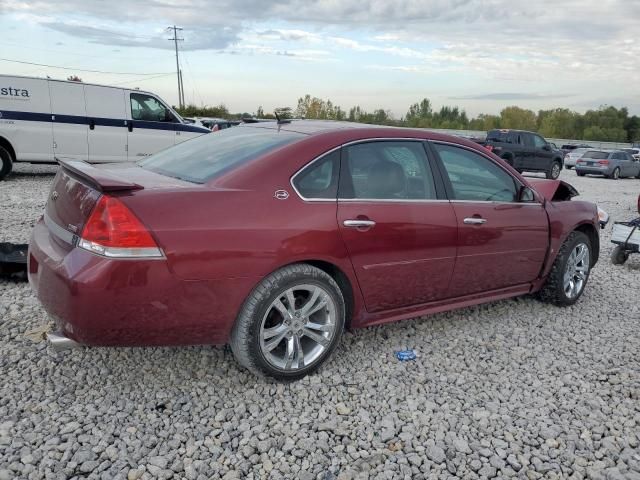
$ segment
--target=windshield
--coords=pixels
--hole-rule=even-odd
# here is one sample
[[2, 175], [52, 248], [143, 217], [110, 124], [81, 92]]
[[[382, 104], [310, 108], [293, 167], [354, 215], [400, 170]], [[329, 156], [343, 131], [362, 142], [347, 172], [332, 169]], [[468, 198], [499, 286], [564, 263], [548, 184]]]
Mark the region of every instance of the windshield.
[[214, 178], [224, 172], [244, 164], [272, 151], [306, 137], [302, 134], [268, 129], [243, 127], [241, 128], [227, 129], [215, 134], [206, 134], [157, 153], [138, 163], [141, 167], [160, 174], [196, 183], [204, 183]]
[[587, 151], [583, 156], [583, 158], [602, 159], [607, 159], [609, 155], [609, 153], [608, 152], [598, 151]]

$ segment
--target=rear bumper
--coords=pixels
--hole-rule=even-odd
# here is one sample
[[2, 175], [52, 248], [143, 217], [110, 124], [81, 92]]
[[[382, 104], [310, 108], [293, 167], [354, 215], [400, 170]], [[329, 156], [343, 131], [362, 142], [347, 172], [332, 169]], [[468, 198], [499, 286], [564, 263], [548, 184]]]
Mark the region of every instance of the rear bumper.
[[576, 171], [581, 173], [590, 174], [603, 175], [607, 176], [611, 174], [613, 170], [608, 166], [598, 167], [594, 166], [590, 166], [576, 165], [575, 168]]
[[29, 247], [29, 282], [46, 311], [55, 321], [59, 331], [51, 342], [69, 346], [72, 342], [92, 346], [134, 346], [157, 345], [214, 344], [227, 343], [232, 326], [241, 305], [255, 283], [254, 279], [236, 279], [212, 281], [184, 281], [177, 278], [170, 270], [165, 260], [108, 259], [64, 243], [53, 237], [41, 219], [34, 228]]

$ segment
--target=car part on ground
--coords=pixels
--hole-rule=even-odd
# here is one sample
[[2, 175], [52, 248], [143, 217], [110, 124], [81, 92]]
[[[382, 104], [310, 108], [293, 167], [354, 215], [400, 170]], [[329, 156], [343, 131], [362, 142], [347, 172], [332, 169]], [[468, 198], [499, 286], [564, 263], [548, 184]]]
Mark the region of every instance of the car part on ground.
[[28, 244], [18, 244], [3, 242], [0, 245], [0, 276], [2, 276], [24, 281], [27, 281], [27, 262]]

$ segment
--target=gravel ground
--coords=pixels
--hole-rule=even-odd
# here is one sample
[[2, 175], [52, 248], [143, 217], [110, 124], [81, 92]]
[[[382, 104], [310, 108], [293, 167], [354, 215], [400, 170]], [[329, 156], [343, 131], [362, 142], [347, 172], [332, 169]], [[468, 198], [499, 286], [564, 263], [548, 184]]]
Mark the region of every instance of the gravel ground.
[[[45, 314], [25, 283], [0, 282], [0, 480], [19, 478], [169, 479], [252, 478], [346, 479], [351, 478], [588, 478], [596, 480], [640, 479], [640, 306], [640, 255], [632, 256], [625, 266], [615, 267], [608, 260], [610, 227], [602, 235], [602, 254], [582, 299], [575, 306], [561, 310], [525, 297], [346, 334], [333, 360], [318, 373], [292, 385], [259, 380], [237, 367], [228, 349], [210, 347], [125, 349], [86, 349], [57, 353], [27, 333], [46, 324]], [[54, 169], [26, 166], [0, 185], [2, 241], [27, 241], [31, 226], [42, 210]], [[632, 218], [640, 181], [578, 178], [572, 170], [561, 174], [578, 188], [584, 198], [597, 202], [616, 219]], [[392, 352], [401, 347], [415, 348], [420, 355], [415, 362], [399, 363]]]

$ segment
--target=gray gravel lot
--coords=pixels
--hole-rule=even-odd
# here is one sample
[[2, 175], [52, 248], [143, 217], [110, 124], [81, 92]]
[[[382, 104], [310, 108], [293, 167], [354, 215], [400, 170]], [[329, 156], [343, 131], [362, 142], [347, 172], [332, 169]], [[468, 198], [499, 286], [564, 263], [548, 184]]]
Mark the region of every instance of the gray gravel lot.
[[[610, 264], [610, 226], [602, 235], [602, 254], [581, 300], [574, 306], [562, 310], [526, 297], [348, 333], [331, 362], [318, 373], [299, 382], [285, 385], [258, 379], [238, 367], [227, 349], [212, 347], [125, 349], [87, 349], [58, 353], [25, 333], [48, 322], [27, 284], [0, 280], [0, 480], [19, 478], [169, 479], [252, 478], [346, 479], [351, 478], [589, 478], [595, 480], [640, 479], [640, 311], [640, 255], [632, 256], [624, 267]], [[27, 241], [32, 224], [41, 214], [55, 168], [19, 166], [9, 180], [0, 183], [0, 241]], [[640, 181], [581, 178], [566, 169], [561, 176], [577, 187], [583, 198], [597, 202], [617, 220], [633, 218]], [[399, 347], [416, 348], [418, 360], [401, 364], [392, 354]]]

